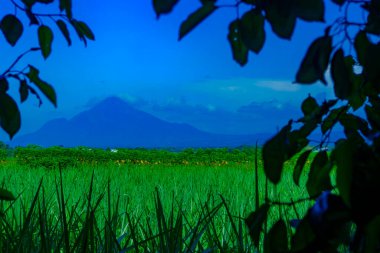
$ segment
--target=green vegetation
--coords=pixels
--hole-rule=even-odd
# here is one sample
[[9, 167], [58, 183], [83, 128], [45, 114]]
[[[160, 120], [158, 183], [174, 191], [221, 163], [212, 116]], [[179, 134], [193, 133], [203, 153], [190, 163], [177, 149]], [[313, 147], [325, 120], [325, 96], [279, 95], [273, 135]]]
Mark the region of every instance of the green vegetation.
[[[179, 29], [179, 39], [183, 38], [205, 20], [222, 8], [230, 8], [232, 13], [236, 13], [226, 30], [233, 58], [241, 67], [247, 64], [250, 53], [259, 54], [266, 42], [266, 33], [269, 27], [278, 38], [290, 40], [299, 21], [310, 22], [326, 22], [325, 9], [329, 6], [339, 7], [341, 11], [334, 21], [326, 25], [324, 32], [310, 44], [295, 76], [294, 82], [304, 86], [319, 83], [327, 85], [326, 74], [330, 74], [336, 98], [319, 103], [310, 94], [301, 104], [303, 117], [290, 121], [273, 137], [264, 144], [262, 152], [265, 175], [273, 184], [279, 184], [283, 179], [287, 161], [299, 157], [293, 171], [295, 184], [309, 154], [309, 136], [317, 129], [322, 135], [320, 147], [325, 147], [334, 128], [338, 126], [343, 128], [345, 137], [336, 142], [331, 155], [322, 149], [312, 160], [305, 189], [316, 202], [299, 221], [296, 232], [290, 235], [282, 216], [268, 233], [264, 232], [267, 252], [339, 252], [344, 245], [349, 245], [349, 252], [380, 252], [380, 209], [377, 202], [380, 195], [380, 45], [380, 0], [236, 0], [226, 5], [214, 0], [202, 0], [200, 7], [185, 18]], [[276, 206], [268, 200], [246, 218], [252, 240], [257, 242], [270, 207]], [[179, 0], [153, 0], [153, 6], [157, 16], [171, 13]], [[332, 182], [331, 173], [336, 167], [336, 183]], [[330, 192], [335, 188], [338, 192]]]
[[[2, 161], [0, 167], [0, 178], [3, 187], [15, 194], [15, 201], [1, 203], [0, 210], [1, 252], [59, 251], [74, 252], [84, 247], [91, 251], [109, 252], [125, 249], [136, 253], [138, 249], [143, 252], [169, 252], [165, 247], [177, 247], [181, 250], [171, 252], [185, 252], [194, 246], [196, 252], [203, 252], [207, 249], [219, 250], [223, 252], [253, 252], [255, 248], [244, 225], [244, 219], [256, 205], [254, 158], [254, 148], [232, 149], [189, 149], [178, 152], [172, 152], [165, 150], [137, 150], [119, 149], [117, 153], [106, 150], [89, 150], [85, 148], [67, 149], [58, 147], [46, 149], [34, 147], [16, 149], [13, 157], [9, 157]], [[259, 202], [263, 203], [266, 196], [273, 200], [290, 203], [292, 198], [308, 198], [307, 193], [293, 183], [292, 174], [288, 173], [282, 184], [275, 187], [270, 183], [266, 192], [262, 161], [258, 161], [259, 189]], [[280, 215], [289, 219], [286, 225], [290, 229], [290, 217], [304, 214], [313, 202], [306, 201], [296, 204], [270, 210], [269, 227]], [[66, 155], [74, 155], [88, 158], [76, 164], [58, 163], [54, 166], [46, 166], [46, 160], [58, 161]], [[32, 154], [37, 158], [32, 168], [22, 158]], [[158, 159], [138, 163], [139, 155], [148, 159]], [[209, 155], [207, 160], [202, 160], [200, 153]], [[93, 165], [90, 159], [94, 159], [99, 162]], [[305, 183], [304, 176], [301, 177], [301, 185]], [[126, 163], [119, 163], [121, 158], [125, 159]], [[86, 156], [92, 152], [97, 155]], [[168, 162], [158, 164], [159, 160]], [[295, 165], [289, 162], [289, 168]], [[137, 157], [137, 160], [127, 158]]]
[[[262, 154], [265, 176], [287, 197], [294, 199], [302, 197], [291, 191], [290, 185], [280, 187], [291, 175], [294, 182], [317, 202], [305, 214], [296, 215], [295, 232], [290, 234], [289, 221], [283, 210], [294, 203], [272, 201], [279, 196], [268, 195], [264, 202], [258, 200], [259, 192], [257, 180], [251, 187], [255, 187], [253, 212], [245, 219], [251, 239], [257, 248], [262, 240], [266, 252], [338, 252], [349, 246], [349, 252], [378, 252], [380, 247], [380, 209], [377, 201], [380, 194], [380, 87], [380, 45], [378, 41], [380, 33], [380, 4], [378, 0], [330, 0], [341, 8], [343, 14], [325, 28], [325, 32], [311, 43], [302, 61], [294, 80], [300, 84], [327, 83], [325, 75], [328, 70], [331, 75], [336, 98], [319, 104], [312, 96], [307, 97], [302, 104], [303, 117], [289, 123], [263, 146]], [[21, 202], [18, 214], [14, 211], [14, 202], [2, 203], [2, 246], [4, 251], [44, 251], [63, 246], [68, 253], [83, 246], [94, 252], [100, 234], [104, 234], [104, 250], [120, 246], [115, 239], [111, 204], [107, 205], [108, 215], [104, 226], [99, 229], [95, 212], [100, 206], [102, 195], [93, 198], [93, 187], [89, 189], [87, 206], [79, 201], [77, 206], [66, 206], [62, 183], [57, 183], [56, 194], [61, 208], [58, 217], [50, 216], [50, 197], [35, 198], [28, 203]], [[234, 61], [243, 66], [247, 64], [249, 52], [258, 54], [266, 44], [266, 28], [270, 27], [275, 35], [284, 39], [291, 39], [298, 21], [315, 22], [325, 22], [325, 0], [237, 0], [230, 4], [219, 5], [216, 0], [201, 0], [201, 7], [189, 15], [180, 27], [179, 38], [183, 38], [206, 19], [221, 8], [231, 8], [237, 16], [231, 22], [227, 31]], [[20, 101], [25, 101], [29, 93], [37, 95], [36, 88], [56, 106], [56, 95], [52, 87], [40, 79], [38, 70], [30, 65], [24, 69], [14, 68], [20, 59], [28, 53], [40, 50], [45, 59], [51, 54], [52, 30], [39, 21], [43, 18], [49, 18], [57, 24], [70, 46], [71, 40], [66, 28], [66, 22], [73, 27], [82, 41], [93, 40], [94, 36], [86, 24], [72, 18], [71, 0], [59, 0], [59, 8], [64, 21], [56, 20], [56, 15], [40, 15], [31, 8], [37, 3], [52, 4], [54, 0], [22, 0], [21, 6], [11, 1], [19, 11], [27, 16], [32, 25], [38, 26], [39, 48], [33, 47], [17, 58], [0, 76], [0, 126], [12, 138], [20, 129], [21, 119], [17, 104], [8, 93], [10, 79], [15, 79], [20, 85]], [[148, 240], [157, 235], [158, 244], [152, 243], [149, 249], [162, 252], [182, 251], [179, 245], [185, 245], [188, 252], [193, 250], [196, 244], [201, 251], [208, 247], [199, 246], [200, 233], [214, 235], [206, 239], [208, 245], [215, 245], [220, 251], [224, 249], [217, 230], [207, 230], [214, 224], [210, 219], [225, 203], [212, 209], [206, 205], [200, 208], [202, 215], [194, 229], [189, 229], [187, 220], [183, 223], [185, 216], [170, 215], [165, 220], [160, 200], [156, 196], [155, 209], [158, 216], [156, 234], [148, 227], [142, 229], [139, 223], [129, 223], [131, 244], [134, 250], [144, 246], [136, 238], [139, 228]], [[337, 142], [331, 155], [322, 150], [311, 159], [310, 169], [305, 168], [310, 153], [307, 149], [310, 134], [319, 128], [323, 136], [319, 147], [325, 147], [333, 128], [339, 124], [344, 128], [345, 137]], [[17, 15], [7, 14], [1, 19], [0, 28], [7, 42], [13, 47], [22, 35], [24, 27]], [[230, 239], [237, 251], [243, 252], [246, 248], [241, 236], [242, 223], [233, 223], [233, 215], [225, 208], [235, 239]], [[170, 13], [180, 0], [153, 0], [153, 6], [157, 16]], [[1, 188], [0, 195], [1, 200], [13, 200], [12, 194]], [[351, 12], [361, 12], [360, 19], [352, 19]], [[308, 173], [304, 183], [299, 181], [299, 174]], [[293, 167], [288, 164], [291, 159], [298, 159]], [[336, 167], [336, 180], [330, 177]], [[271, 215], [277, 208], [280, 215]], [[190, 236], [182, 240], [189, 231]], [[224, 223], [222, 230], [229, 227]], [[38, 235], [41, 240], [34, 240]], [[86, 209], [78, 209], [79, 205]]]
[[47, 168], [71, 167], [85, 164], [94, 165], [108, 163], [120, 164], [173, 165], [220, 165], [248, 163], [249, 161], [253, 161], [254, 153], [255, 149], [246, 147], [239, 149], [229, 149], [225, 148], [213, 149], [194, 149], [190, 148], [177, 151], [173, 151], [162, 149], [145, 149], [141, 148], [135, 149], [109, 149], [105, 150], [101, 149], [81, 147], [73, 148], [54, 147], [43, 149], [37, 146], [17, 147], [13, 152], [15, 161], [19, 164], [34, 168], [42, 167]]

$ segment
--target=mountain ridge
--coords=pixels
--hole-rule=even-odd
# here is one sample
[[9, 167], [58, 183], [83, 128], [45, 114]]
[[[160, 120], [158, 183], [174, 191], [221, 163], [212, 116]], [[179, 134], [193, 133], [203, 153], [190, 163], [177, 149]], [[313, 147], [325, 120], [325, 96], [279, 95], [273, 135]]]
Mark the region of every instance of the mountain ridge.
[[175, 148], [196, 147], [234, 147], [244, 145], [254, 145], [257, 139], [262, 144], [270, 135], [266, 134], [248, 135], [227, 135], [210, 133], [198, 129], [188, 124], [180, 123], [173, 123], [162, 120], [155, 116], [134, 108], [129, 104], [123, 100], [117, 97], [108, 97], [91, 108], [81, 112], [70, 119], [58, 118], [47, 122], [39, 129], [32, 133], [23, 135], [16, 138], [10, 144], [13, 146], [24, 146], [30, 144], [40, 145], [44, 147], [61, 145], [67, 147], [83, 146], [104, 148], [111, 147], [117, 147], [134, 148], [138, 147], [153, 148], [162, 148], [171, 147]]

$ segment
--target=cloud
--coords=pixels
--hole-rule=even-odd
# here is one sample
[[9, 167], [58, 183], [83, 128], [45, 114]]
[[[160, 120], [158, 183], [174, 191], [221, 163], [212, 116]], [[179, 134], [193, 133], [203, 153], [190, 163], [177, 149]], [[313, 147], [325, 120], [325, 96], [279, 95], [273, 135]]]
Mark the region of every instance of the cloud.
[[240, 87], [236, 85], [233, 85], [229, 86], [221, 87], [221, 89], [227, 91], [232, 92], [241, 90], [241, 87]]
[[151, 101], [147, 101], [135, 105], [135, 107], [170, 122], [182, 123], [186, 123], [205, 131], [217, 133], [232, 134], [272, 133], [287, 123], [290, 118], [297, 118], [300, 114], [300, 109], [289, 102], [281, 102], [277, 99], [261, 102], [252, 102], [246, 105], [238, 107], [237, 109], [228, 109], [212, 104], [189, 104], [186, 98], [182, 98], [177, 100], [173, 99], [169, 99], [165, 102], [158, 103]]
[[242, 78], [218, 79], [205, 79], [195, 82], [190, 82], [182, 87], [182, 94], [186, 95], [190, 103], [200, 103], [204, 104], [209, 103], [230, 110], [237, 110], [240, 106], [249, 104], [253, 101], [260, 103], [276, 99], [279, 101], [285, 102], [291, 100], [295, 104], [300, 104], [309, 94], [316, 96], [325, 93], [324, 97], [329, 99], [334, 97], [334, 93], [332, 85], [325, 86], [318, 83], [311, 85], [307, 85], [293, 84], [291, 80], [271, 79], [262, 79], [248, 78], [240, 77]]
[[300, 90], [300, 89], [299, 85], [294, 84], [288, 81], [274, 80], [258, 80], [260, 81], [255, 81], [254, 84], [258, 87], [260, 87], [270, 89], [275, 91], [288, 92], [295, 92]]
[[275, 99], [274, 100], [262, 102], [258, 103], [259, 102], [251, 102], [250, 104], [240, 107], [237, 112], [239, 113], [246, 114], [255, 115], [260, 120], [266, 119], [269, 123], [270, 119], [274, 119], [287, 120], [291, 118], [296, 118], [301, 116], [300, 109], [296, 106], [288, 102], [281, 102]]

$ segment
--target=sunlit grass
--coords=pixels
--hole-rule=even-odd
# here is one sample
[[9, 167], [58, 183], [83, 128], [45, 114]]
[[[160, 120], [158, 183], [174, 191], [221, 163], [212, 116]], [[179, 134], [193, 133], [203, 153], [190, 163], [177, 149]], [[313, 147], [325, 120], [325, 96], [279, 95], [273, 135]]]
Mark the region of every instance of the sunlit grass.
[[[95, 208], [94, 217], [96, 224], [94, 231], [98, 230], [97, 243], [109, 240], [105, 233], [110, 218], [109, 209], [116, 218], [109, 229], [115, 238], [130, 238], [124, 246], [135, 248], [138, 240], [138, 247], [144, 247], [144, 242], [151, 243], [151, 247], [158, 249], [159, 245], [155, 245], [152, 240], [162, 242], [163, 238], [157, 235], [164, 232], [157, 219], [157, 192], [162, 203], [163, 212], [161, 215], [174, 219], [176, 215], [180, 215], [183, 226], [181, 230], [189, 232], [214, 208], [218, 209], [212, 215], [212, 221], [203, 220], [207, 226], [197, 244], [197, 250], [208, 247], [225, 248], [226, 253], [233, 248], [240, 237], [244, 239], [244, 244], [248, 246], [244, 252], [250, 252], [252, 246], [243, 219], [251, 212], [255, 210], [255, 190], [254, 163], [246, 163], [217, 166], [203, 165], [176, 165], [144, 164], [138, 165], [128, 164], [118, 165], [113, 163], [96, 165], [85, 165], [73, 168], [62, 168], [62, 185], [65, 201], [65, 206], [70, 238], [70, 247], [75, 247], [75, 241], [88, 218], [88, 201], [91, 179], [93, 174], [93, 186], [91, 190], [92, 204]], [[4, 187], [19, 197], [12, 205], [12, 211], [7, 210], [6, 221], [14, 226], [15, 231], [25, 221], [24, 217], [31, 205], [41, 179], [43, 178], [42, 186], [37, 203], [43, 206], [46, 214], [46, 227], [55, 226], [57, 232], [63, 238], [62, 208], [59, 207], [60, 183], [60, 173], [58, 169], [30, 168], [18, 164], [11, 160], [0, 165], [0, 178], [3, 182]], [[287, 202], [308, 196], [302, 187], [297, 187], [293, 182], [291, 170], [285, 168], [282, 183], [275, 187], [268, 184], [268, 198], [274, 201]], [[302, 203], [295, 206], [290, 205], [272, 209], [269, 216], [268, 226], [280, 215], [295, 217], [295, 208], [298, 215], [303, 215], [311, 203]], [[260, 203], [263, 203], [265, 196], [265, 181], [261, 161], [259, 161], [259, 189]], [[33, 210], [34, 223], [38, 224], [39, 211]], [[295, 162], [289, 162], [286, 167], [291, 168]], [[132, 229], [136, 239], [130, 239]], [[226, 205], [222, 205], [222, 197], [226, 200]], [[55, 247], [63, 247], [63, 242]], [[233, 218], [228, 215], [228, 209]], [[175, 222], [171, 220], [173, 228]], [[301, 179], [301, 184], [306, 183]]]

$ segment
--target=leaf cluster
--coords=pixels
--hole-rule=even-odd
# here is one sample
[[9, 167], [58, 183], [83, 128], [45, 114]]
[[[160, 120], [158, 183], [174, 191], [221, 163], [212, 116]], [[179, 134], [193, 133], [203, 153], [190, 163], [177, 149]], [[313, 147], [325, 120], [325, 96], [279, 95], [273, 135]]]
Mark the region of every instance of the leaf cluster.
[[[295, 184], [305, 188], [314, 204], [305, 217], [298, 217], [291, 234], [281, 219], [265, 235], [265, 241], [277, 246], [269, 248], [268, 252], [337, 252], [344, 244], [353, 252], [378, 252], [380, 248], [380, 233], [379, 224], [380, 210], [377, 201], [380, 191], [380, 47], [379, 39], [380, 31], [380, 2], [376, 0], [330, 0], [341, 8], [343, 15], [327, 26], [323, 35], [313, 41], [308, 48], [295, 76], [295, 83], [303, 85], [312, 85], [318, 82], [328, 85], [327, 72], [331, 77], [336, 99], [326, 101], [319, 103], [310, 94], [301, 105], [303, 118], [292, 120], [264, 144], [262, 152], [265, 172], [268, 180], [275, 184], [280, 183], [285, 162], [297, 155], [298, 159], [293, 171], [293, 177]], [[242, 0], [230, 5], [218, 5], [216, 1], [202, 1], [202, 6], [190, 15], [182, 24], [180, 30], [180, 39], [186, 35], [219, 8], [231, 8], [236, 10], [237, 16], [229, 25], [227, 37], [231, 47], [233, 59], [241, 66], [247, 65], [249, 52], [259, 53], [265, 44], [267, 23], [278, 38], [291, 39], [298, 20], [309, 22], [324, 22], [326, 1], [320, 0]], [[252, 240], [257, 244], [262, 233], [261, 229], [268, 214], [268, 209], [274, 205], [281, 205], [286, 203], [273, 203], [268, 200], [247, 218]], [[155, 10], [158, 15], [170, 12], [178, 1], [157, 1], [155, 3]], [[312, 150], [317, 150], [317, 154], [312, 160], [305, 185], [300, 185], [300, 177]], [[338, 126], [343, 129], [345, 136], [332, 145], [329, 141], [332, 130]], [[310, 134], [319, 130], [322, 137], [317, 145], [311, 146]], [[361, 12], [364, 19], [352, 20], [351, 12]], [[164, 3], [170, 7], [163, 12], [157, 7]], [[241, 5], [250, 7], [240, 16]], [[284, 238], [289, 238], [289, 244], [283, 244]], [[336, 175], [336, 180], [332, 180], [332, 175]], [[333, 152], [326, 152], [330, 147]]]
[[54, 38], [54, 29], [58, 29], [70, 46], [72, 42], [69, 28], [71, 27], [83, 43], [87, 46], [87, 40], [95, 40], [95, 36], [87, 24], [74, 18], [72, 12], [72, 4], [71, 0], [59, 0], [59, 12], [55, 14], [45, 13], [40, 13], [35, 11], [36, 6], [41, 5], [50, 5], [54, 4], [54, 0], [22, 0], [20, 4], [15, 1], [11, 1], [16, 11], [13, 13], [6, 13], [0, 20], [0, 29], [7, 43], [12, 47], [16, 46], [21, 39], [27, 26], [22, 21], [24, 15], [29, 22], [29, 27], [37, 27], [37, 36], [38, 46], [32, 47], [22, 54], [18, 56], [12, 64], [0, 74], [0, 126], [12, 139], [21, 127], [21, 115], [17, 104], [14, 98], [8, 94], [9, 86], [13, 80], [19, 84], [20, 103], [23, 103], [29, 98], [29, 93], [35, 96], [41, 106], [42, 102], [40, 94], [43, 94], [56, 108], [57, 104], [57, 96], [53, 87], [48, 83], [40, 78], [39, 71], [36, 67], [29, 65], [21, 69], [18, 66], [19, 61], [28, 54], [33, 52], [40, 51], [45, 60], [51, 55]]

